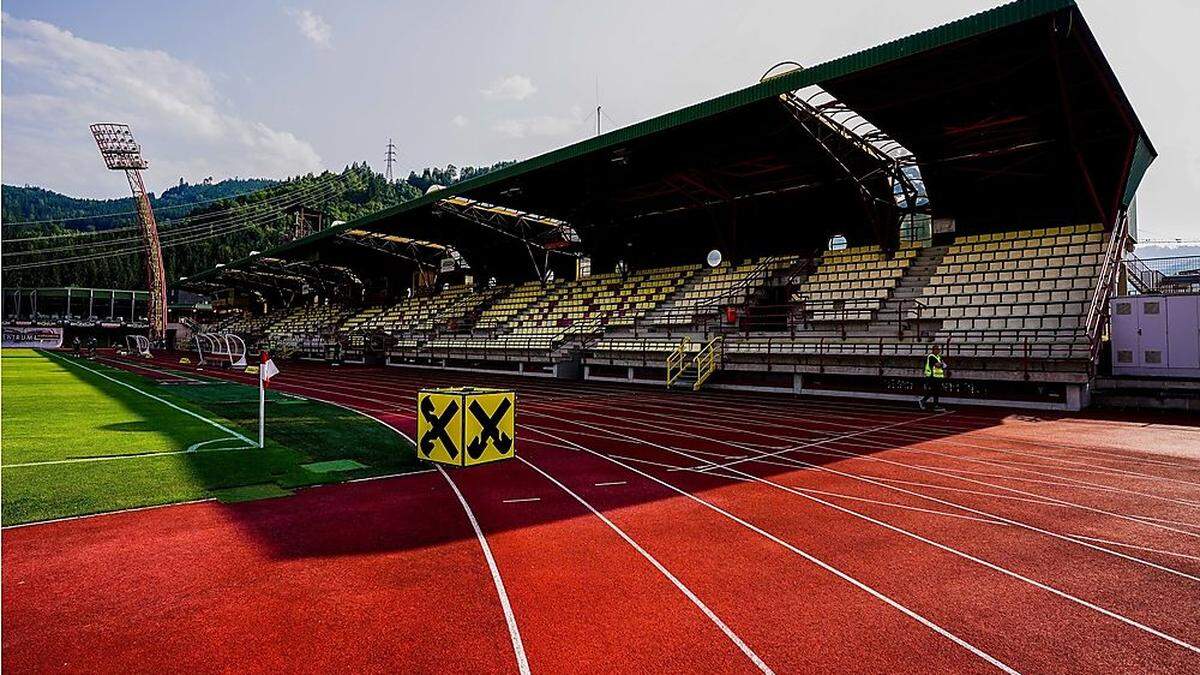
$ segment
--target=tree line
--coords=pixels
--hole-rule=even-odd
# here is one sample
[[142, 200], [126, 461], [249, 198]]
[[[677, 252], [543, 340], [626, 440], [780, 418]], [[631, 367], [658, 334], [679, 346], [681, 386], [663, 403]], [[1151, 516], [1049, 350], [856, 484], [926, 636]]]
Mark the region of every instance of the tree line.
[[[365, 162], [352, 164], [339, 173], [308, 174], [283, 180], [237, 178], [193, 185], [184, 182], [150, 198], [158, 220], [168, 281], [180, 278], [247, 256], [252, 250], [265, 251], [298, 237], [296, 207], [302, 205], [307, 213], [319, 212], [325, 227], [334, 221], [347, 221], [417, 198], [433, 184], [445, 186], [484, 174], [513, 162], [502, 162], [489, 167], [432, 167], [390, 183]], [[68, 286], [114, 288], [142, 288], [145, 284], [141, 243], [132, 240], [137, 222], [132, 198], [103, 200], [77, 199], [37, 187], [3, 185], [4, 259], [2, 284], [7, 288]], [[23, 269], [10, 269], [15, 265], [56, 261], [64, 263]], [[8, 241], [30, 238], [34, 241]]]

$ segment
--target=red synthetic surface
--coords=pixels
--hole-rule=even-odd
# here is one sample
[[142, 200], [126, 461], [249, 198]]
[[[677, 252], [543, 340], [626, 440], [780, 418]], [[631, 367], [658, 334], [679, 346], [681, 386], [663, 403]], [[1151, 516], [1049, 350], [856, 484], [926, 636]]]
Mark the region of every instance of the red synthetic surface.
[[[272, 385], [280, 390], [355, 407], [412, 435], [416, 388], [449, 384], [508, 385], [518, 389], [518, 460], [448, 473], [477, 519], [503, 580], [530, 667], [535, 671], [755, 671], [753, 656], [775, 671], [1079, 671], [1200, 671], [1200, 428], [1188, 420], [1124, 420], [968, 409], [937, 417], [898, 406], [718, 392], [682, 396], [652, 389], [437, 371], [287, 363]], [[327, 670], [514, 671], [518, 664], [496, 587], [467, 514], [442, 474], [430, 473], [305, 490], [290, 498], [231, 505], [192, 504], [5, 530], [3, 536], [3, 664], [8, 671]], [[252, 376], [206, 372], [252, 383]], [[604, 514], [611, 527], [567, 491]]]

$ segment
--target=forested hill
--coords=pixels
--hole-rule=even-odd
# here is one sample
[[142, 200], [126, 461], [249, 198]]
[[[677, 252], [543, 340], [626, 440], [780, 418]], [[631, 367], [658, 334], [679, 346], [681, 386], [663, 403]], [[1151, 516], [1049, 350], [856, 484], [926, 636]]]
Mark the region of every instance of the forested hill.
[[[3, 185], [0, 216], [5, 224], [29, 221], [55, 221], [71, 229], [88, 230], [103, 230], [135, 223], [131, 213], [135, 208], [132, 197], [104, 200], [75, 198], [38, 187]], [[181, 179], [178, 185], [166, 190], [160, 195], [151, 195], [152, 207], [159, 219], [168, 219], [182, 215], [201, 203], [230, 198], [259, 190], [277, 184], [279, 180], [258, 178], [235, 178], [216, 182], [208, 181], [193, 185]]]
[[[320, 212], [325, 226], [337, 220], [347, 221], [419, 197], [430, 184], [449, 185], [511, 163], [506, 161], [493, 167], [433, 168], [391, 183], [365, 163], [352, 165], [340, 173], [309, 174], [282, 181], [265, 179], [236, 179], [198, 185], [181, 184], [154, 198], [168, 280], [185, 276], [285, 243], [297, 235], [295, 211], [302, 205], [307, 213]], [[38, 188], [3, 186], [3, 286], [8, 287], [67, 286], [125, 288], [141, 288], [144, 284], [141, 249], [138, 245], [132, 199], [96, 200], [76, 199]]]

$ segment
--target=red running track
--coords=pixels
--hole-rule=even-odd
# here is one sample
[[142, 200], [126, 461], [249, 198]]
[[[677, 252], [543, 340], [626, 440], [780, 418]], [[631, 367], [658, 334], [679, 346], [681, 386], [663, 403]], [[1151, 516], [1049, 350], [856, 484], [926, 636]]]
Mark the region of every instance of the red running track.
[[653, 389], [398, 368], [288, 364], [273, 383], [284, 391], [353, 407], [411, 435], [416, 389], [424, 386], [504, 384], [519, 390], [519, 460], [462, 471], [434, 472], [305, 490], [290, 498], [236, 505], [190, 504], [5, 530], [3, 652], [13, 672], [39, 670], [307, 670], [509, 672], [526, 664], [531, 671], [1079, 671], [1197, 672], [1200, 662], [1200, 429], [1185, 420], [1173, 424], [968, 410], [937, 417], [896, 406], [717, 392], [681, 396]]

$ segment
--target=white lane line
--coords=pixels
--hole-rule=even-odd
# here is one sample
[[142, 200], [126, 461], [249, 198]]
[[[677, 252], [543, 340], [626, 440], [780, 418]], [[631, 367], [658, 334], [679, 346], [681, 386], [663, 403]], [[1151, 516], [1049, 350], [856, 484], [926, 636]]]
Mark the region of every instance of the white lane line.
[[[955, 492], [983, 496], [995, 499], [1021, 502], [1066, 509], [1077, 508], [1073, 503], [1058, 503], [1044, 499], [1037, 499], [977, 490], [966, 489], [915, 481], [906, 480], [871, 474], [857, 474], [869, 478], [892, 483], [910, 485], [943, 491]], [[1194, 524], [1173, 520], [1141, 515], [1128, 517], [1137, 519], [1133, 522], [1152, 525], [1156, 523], [1187, 527], [1200, 527]]]
[[608, 456], [625, 461], [667, 468], [671, 470], [687, 471], [711, 477], [715, 477], [746, 482], [747, 479], [735, 476], [710, 472], [705, 472], [685, 467], [680, 467], [676, 465], [663, 463], [632, 457], [614, 454]]
[[866, 503], [893, 508], [973, 521], [1000, 526], [1007, 526], [1007, 524], [990, 518], [983, 518], [962, 514], [923, 508], [839, 493], [813, 489], [801, 486], [791, 486], [796, 489], [808, 493], [817, 494], [828, 497]]
[[[1069, 536], [1043, 529], [1025, 522], [1007, 518], [928, 495], [891, 485], [887, 485], [855, 473], [849, 473], [791, 457], [781, 457], [779, 453], [763, 453], [730, 441], [711, 441], [730, 447], [745, 449], [756, 454], [750, 460], [762, 463], [772, 463], [776, 460], [787, 462], [792, 465], [830, 473], [871, 484], [987, 517], [1068, 542], [1193, 580], [1200, 579], [1179, 570]], [[857, 458], [869, 461], [913, 468], [965, 481], [978, 483], [1007, 491], [1033, 495], [1016, 489], [966, 478], [917, 465], [911, 465], [865, 454], [828, 448], [824, 451], [801, 449], [796, 451], [811, 454]], [[1142, 519], [1075, 504], [1071, 502], [1062, 502], [1089, 511], [1096, 511], [1148, 526], [1196, 537], [1200, 535], [1175, 528], [1148, 522]], [[704, 461], [682, 451], [644, 439], [637, 441], [704, 463]], [[594, 429], [601, 428], [576, 420], [569, 420], [544, 413], [532, 413], [553, 420]], [[710, 440], [705, 437], [681, 430], [674, 432], [678, 435]], [[611, 436], [616, 436], [629, 440], [635, 438], [615, 431], [606, 431]], [[672, 470], [697, 471], [695, 467], [677, 468]], [[1053, 501], [1062, 501], [1053, 498], [1037, 495]], [[647, 427], [652, 425], [638, 422]]]
[[[1035, 587], [1138, 629], [1200, 655], [1200, 647], [1123, 615], [989, 561], [886, 522], [766, 479], [735, 469], [729, 469], [734, 473], [743, 475], [748, 479], [787, 492], [877, 525], [1029, 584]], [[1183, 572], [1055, 533], [1041, 530], [1045, 534], [1134, 561], [1196, 581], [1200, 579]], [[949, 503], [953, 506], [994, 518], [1001, 521], [1037, 531], [1037, 528], [988, 513]], [[684, 456], [695, 461], [699, 460], [679, 451], [672, 451], [668, 448], [642, 439], [642, 443]], [[940, 502], [945, 501], [890, 486], [886, 487]], [[811, 465], [815, 468], [837, 474], [843, 473], [828, 468]], [[592, 426], [581, 422], [571, 422], [579, 425]], [[617, 432], [609, 432], [614, 435], [625, 436]]]
[[138, 512], [215, 501], [215, 498], [210, 497], [201, 499], [163, 504], [128, 508], [111, 511], [63, 517], [20, 524], [6, 525], [0, 529], [5, 530], [25, 528], [44, 525], [118, 515], [118, 514]]
[[627, 484], [627, 481], [610, 481], [606, 482], [593, 483], [595, 487], [603, 487], [612, 486], [623, 485]]
[[1146, 547], [1129, 543], [1099, 538], [1078, 534], [1072, 534], [1073, 537], [1110, 545], [1124, 547], [1153, 553], [1163, 555], [1176, 557], [1198, 561], [1200, 561], [1200, 556], [1197, 556], [1154, 548]]
[[721, 515], [790, 551], [881, 601], [994, 666], [1004, 672], [1016, 675], [1017, 671], [937, 624], [863, 582], [786, 541], [731, 513], [687, 491], [612, 457], [536, 427], [526, 425], [525, 429], [544, 435], [613, 463], [654, 482]]
[[502, 500], [503, 503], [509, 504], [520, 503], [539, 502], [541, 498], [539, 497], [534, 497], [530, 498], [526, 498], [508, 499]]
[[[847, 459], [860, 459], [864, 461], [887, 464], [956, 480], [980, 485], [1035, 498], [1057, 504], [1104, 515], [1153, 528], [1164, 530], [1194, 538], [1200, 538], [1200, 533], [1182, 529], [1151, 521], [1160, 520], [1148, 516], [1132, 515], [1061, 499], [1047, 495], [1025, 491], [1020, 489], [967, 477], [971, 474], [998, 478], [1002, 480], [1007, 477], [970, 471], [953, 469], [939, 469], [926, 465], [901, 462], [874, 455], [850, 452], [830, 448], [825, 451], [799, 450], [805, 453]], [[787, 457], [781, 459], [807, 466], [818, 466], [799, 459]], [[1176, 525], [1194, 528], [1199, 527], [1194, 523], [1186, 523], [1180, 522]]]
[[654, 557], [612, 521], [580, 496], [542, 469], [519, 455], [517, 458], [560, 488], [586, 508], [619, 536], [661, 573], [724, 633], [762, 673], [773, 673], [772, 669], [723, 621], [691, 590]]
[[[504, 584], [488, 543], [467, 501], [451, 478], [439, 464], [435, 469], [441, 474], [450, 486], [467, 516], [479, 543], [489, 569], [500, 602], [512, 643], [519, 672], [523, 675], [530, 675], [530, 668], [516, 620]], [[320, 398], [310, 396], [309, 398], [354, 412], [377, 422], [403, 437], [415, 446], [415, 441], [402, 430], [383, 420], [346, 405]]]
[[94, 369], [49, 352], [42, 352], [58, 360], [96, 375], [166, 405], [171, 408], [200, 420], [243, 441], [248, 445], [256, 445], [258, 444], [247, 437], [195, 412], [186, 409], [160, 397], [154, 395], [130, 384], [121, 381]]
[[488, 543], [467, 501], [446, 471], [439, 465], [437, 469], [449, 484], [465, 512], [478, 540], [492, 577], [493, 582], [499, 598], [513, 646], [519, 672], [523, 675], [530, 675], [530, 668], [516, 621], [504, 584]]
[[[807, 448], [844, 440], [901, 426], [921, 422], [951, 414], [952, 410], [939, 413], [905, 420], [885, 425], [873, 427], [850, 433], [841, 434], [804, 443], [770, 453], [763, 453], [757, 457], [750, 457], [722, 463], [708, 465], [702, 470], [724, 469], [763, 457], [772, 457]], [[737, 447], [757, 453], [755, 449], [737, 443]]]

